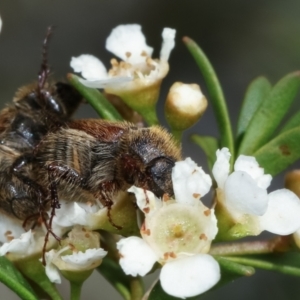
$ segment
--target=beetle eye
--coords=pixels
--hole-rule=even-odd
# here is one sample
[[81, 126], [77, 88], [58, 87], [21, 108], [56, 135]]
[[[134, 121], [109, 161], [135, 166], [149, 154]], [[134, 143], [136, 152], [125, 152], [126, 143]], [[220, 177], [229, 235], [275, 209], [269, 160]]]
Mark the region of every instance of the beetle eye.
[[150, 190], [157, 196], [162, 198], [163, 194], [168, 193], [169, 195], [173, 195], [173, 190], [171, 176], [172, 169], [174, 165], [174, 161], [166, 157], [158, 157], [150, 162], [147, 168], [147, 172], [150, 177], [150, 179], [148, 183]]

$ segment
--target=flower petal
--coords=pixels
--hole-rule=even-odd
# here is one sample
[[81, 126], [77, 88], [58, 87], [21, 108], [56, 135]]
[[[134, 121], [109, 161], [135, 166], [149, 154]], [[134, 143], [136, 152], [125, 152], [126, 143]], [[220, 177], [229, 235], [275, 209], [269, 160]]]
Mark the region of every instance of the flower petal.
[[168, 61], [170, 54], [175, 45], [175, 40], [176, 30], [171, 28], [164, 28], [162, 33], [163, 41], [160, 53], [160, 59], [163, 60]]
[[229, 173], [230, 168], [230, 164], [229, 163], [231, 155], [229, 151], [229, 149], [224, 147], [220, 150], [217, 150], [216, 154], [217, 158], [216, 162], [214, 164], [212, 171], [212, 173], [217, 183], [219, 188], [224, 189], [224, 185]]
[[101, 80], [89, 80], [79, 79], [79, 80], [84, 86], [92, 88], [96, 88], [100, 89], [102, 88], [118, 86], [119, 85], [128, 82], [133, 81], [133, 77], [116, 77], [112, 78], [109, 78]]
[[225, 183], [224, 191], [226, 204], [230, 210], [234, 211], [235, 210], [242, 213], [247, 214], [259, 216], [263, 215], [266, 212], [268, 204], [268, 198], [267, 191], [257, 186], [257, 184], [253, 178], [245, 172], [240, 171], [236, 171], [229, 175], [229, 176]]
[[129, 24], [127, 25], [120, 25], [113, 29], [110, 35], [106, 41], [106, 49], [125, 61], [127, 61], [133, 64], [144, 63], [147, 56], [151, 57], [153, 49], [146, 44], [146, 40], [141, 30], [141, 26], [137, 24]]
[[208, 193], [211, 187], [212, 183], [210, 176], [203, 171], [201, 167], [198, 167], [196, 163], [190, 158], [187, 158], [183, 161], [176, 162], [174, 167], [172, 170], [172, 179], [174, 192], [176, 201], [183, 204], [187, 204], [194, 205], [196, 200]]
[[0, 33], [2, 29], [2, 20], [0, 16]]
[[268, 195], [269, 201], [267, 212], [259, 218], [262, 230], [266, 230], [273, 233], [281, 235], [287, 235], [293, 233], [300, 228], [300, 199], [292, 192], [286, 189], [282, 189], [273, 192]]
[[16, 238], [9, 242], [3, 244], [0, 249], [0, 256], [2, 256], [8, 253], [8, 252], [18, 254], [26, 254], [30, 247], [31, 249], [33, 244], [35, 243], [32, 231], [30, 229], [28, 232], [24, 233], [18, 238]]
[[14, 218], [9, 217], [9, 216], [2, 213], [3, 214], [0, 214], [0, 244], [10, 241], [14, 238], [18, 238], [19, 237], [25, 232], [23, 227], [22, 226], [23, 222]]
[[147, 213], [150, 213], [158, 209], [162, 206], [162, 204], [161, 200], [156, 197], [151, 191], [145, 190], [141, 188], [135, 187], [137, 186], [132, 186], [132, 187], [128, 189], [128, 192], [134, 193], [136, 198], [136, 202], [138, 206], [141, 211], [145, 211], [145, 209], [147, 209]]
[[91, 267], [96, 267], [101, 263], [102, 259], [107, 253], [108, 252], [104, 250], [101, 248], [97, 248], [99, 249], [93, 248], [95, 249], [88, 249], [84, 252], [80, 251], [71, 255], [69, 255], [61, 256], [61, 259], [66, 263], [77, 269], [87, 269]]
[[58, 270], [56, 266], [52, 263], [53, 259], [57, 256], [56, 250], [50, 250], [50, 251], [45, 253], [46, 264], [45, 269], [46, 274], [50, 281], [54, 283], [60, 284], [61, 282], [61, 278]]
[[104, 65], [99, 59], [92, 55], [86, 54], [84, 54], [77, 57], [72, 57], [70, 64], [71, 67], [73, 68], [74, 72], [81, 73], [82, 76], [86, 79], [91, 81], [103, 79], [107, 78], [107, 71]]
[[271, 182], [272, 178], [272, 176], [268, 174], [264, 174], [264, 169], [260, 167], [259, 166], [258, 162], [256, 161], [255, 157], [250, 156], [240, 155], [237, 159], [234, 165], [234, 170], [237, 171], [243, 171], [249, 174], [256, 182], [258, 186], [264, 189], [268, 188]]
[[220, 280], [220, 268], [217, 262], [213, 258], [212, 256], [203, 254], [196, 255], [182, 258], [166, 263], [161, 270], [160, 279], [161, 285], [165, 292], [173, 296], [181, 298], [192, 297], [205, 292], [215, 285]]
[[147, 274], [152, 268], [154, 264], [157, 260], [157, 257], [153, 251], [143, 239], [136, 237], [125, 238], [120, 240], [117, 244], [117, 248], [119, 251], [121, 257], [119, 262], [122, 268], [127, 275], [137, 276], [138, 275], [143, 276]]
[[54, 223], [62, 227], [70, 227], [74, 225], [75, 224], [83, 225], [87, 225], [88, 221], [87, 222], [88, 215], [89, 213], [77, 203], [75, 202], [71, 202], [61, 201], [61, 209], [57, 210], [55, 218], [53, 220]]

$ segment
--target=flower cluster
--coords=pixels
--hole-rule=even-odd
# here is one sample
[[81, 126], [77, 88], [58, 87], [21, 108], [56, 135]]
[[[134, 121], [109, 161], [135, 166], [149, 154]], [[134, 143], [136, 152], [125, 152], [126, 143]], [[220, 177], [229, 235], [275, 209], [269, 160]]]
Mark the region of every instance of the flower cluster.
[[168, 72], [169, 69], [168, 62], [171, 50], [174, 48], [175, 44], [174, 40], [176, 31], [170, 28], [164, 28], [162, 35], [163, 42], [160, 54], [160, 59], [156, 60], [151, 58], [153, 49], [146, 44], [145, 36], [141, 33], [141, 26], [136, 24], [130, 25], [122, 25], [115, 27], [106, 41], [106, 49], [123, 60], [119, 62], [115, 59], [111, 60], [112, 67], [108, 72], [103, 63], [97, 58], [88, 54], [84, 54], [77, 57], [73, 57], [71, 61], [71, 66], [75, 72], [80, 72], [85, 79], [80, 81], [88, 87], [101, 88], [106, 88], [108, 92], [117, 95], [122, 92], [145, 89], [145, 86], [158, 85]]
[[161, 199], [156, 198], [154, 194], [148, 191], [144, 193], [142, 189], [132, 187], [129, 191], [135, 193], [138, 206], [145, 216], [141, 231], [142, 238], [132, 237], [121, 239], [117, 245], [121, 256], [120, 263], [125, 273], [134, 276], [139, 275], [143, 276], [151, 270], [155, 262], [162, 265], [160, 280], [162, 287], [168, 294], [183, 298], [194, 296], [204, 292], [218, 282], [220, 275], [220, 270], [218, 264], [208, 253], [212, 241], [217, 233], [217, 221], [213, 209], [209, 209], [200, 201], [200, 197], [205, 195], [211, 189], [211, 178], [189, 158], [184, 161], [178, 162], [173, 169], [172, 176], [175, 198], [165, 197]]
[[259, 167], [258, 163], [254, 157], [240, 155], [237, 159], [234, 165], [234, 171], [229, 175], [229, 164], [230, 154], [227, 147], [217, 151], [217, 159], [213, 167], [212, 171], [218, 186], [217, 191], [218, 213], [220, 221], [224, 221], [224, 227], [220, 227], [222, 238], [234, 239], [243, 237], [249, 235], [257, 235], [265, 230], [276, 234], [287, 235], [296, 231], [300, 226], [300, 221], [299, 217], [300, 211], [300, 202], [298, 197], [292, 192], [286, 189], [277, 190], [268, 194], [267, 191], [272, 179], [271, 175], [265, 174], [263, 168]]
[[[26, 232], [21, 221], [0, 213], [0, 256], [5, 256], [22, 268], [22, 264], [38, 263], [51, 283], [61, 283], [60, 273], [71, 282], [82, 283], [102, 261], [108, 253], [117, 260], [124, 273], [133, 277], [146, 275], [160, 267], [159, 281], [162, 288], [167, 294], [184, 299], [202, 294], [217, 284], [221, 276], [221, 266], [213, 250], [214, 244], [218, 241], [224, 242], [250, 236], [256, 236], [265, 231], [280, 235], [294, 234], [296, 244], [300, 246], [300, 198], [289, 189], [281, 189], [268, 193], [272, 178], [258, 163], [254, 156], [240, 155], [234, 162], [233, 171], [230, 170], [231, 153], [227, 147], [217, 150], [212, 170], [213, 179], [190, 158], [176, 162], [168, 179], [173, 190], [170, 194], [159, 193], [161, 197], [156, 196], [154, 192], [134, 185], [115, 194], [112, 203], [106, 207], [97, 199], [93, 202], [77, 202], [60, 199], [60, 208], [55, 210], [55, 217], [52, 210], [44, 213], [49, 215], [43, 220], [51, 220], [48, 225], [40, 224]], [[152, 58], [153, 48], [148, 46], [139, 24], [117, 26], [106, 40], [106, 49], [122, 60], [111, 59], [111, 67], [108, 71], [99, 59], [87, 53], [71, 59], [71, 68], [83, 76], [78, 81], [86, 88], [101, 88], [109, 95], [120, 98], [128, 107], [142, 116], [150, 125], [158, 122], [155, 113], [155, 107], [161, 83], [169, 69], [168, 59], [175, 44], [175, 29], [164, 28], [162, 34], [163, 40], [159, 59]], [[206, 110], [207, 102], [198, 85], [177, 82], [171, 87], [165, 103], [165, 114], [175, 139], [179, 142], [183, 131], [196, 123]], [[158, 161], [159, 169], [147, 164], [139, 179], [146, 182], [149, 176], [155, 177], [155, 183], [168, 180], [159, 171], [169, 168], [170, 172], [174, 162], [165, 157], [167, 163]], [[204, 204], [203, 199], [206, 195], [212, 195], [213, 200], [211, 205]], [[25, 275], [37, 283], [36, 274], [29, 271]], [[161, 159], [154, 148], [155, 157], [151, 162]], [[45, 260], [45, 268], [41, 267], [42, 255]], [[299, 190], [299, 180], [295, 187], [290, 189]], [[110, 236], [109, 242], [105, 240], [106, 234]], [[214, 181], [216, 189], [211, 191]], [[135, 181], [128, 179], [130, 185]], [[100, 238], [103, 230], [107, 232]], [[142, 142], [137, 146], [143, 148]], [[2, 22], [0, 18], [0, 32]]]

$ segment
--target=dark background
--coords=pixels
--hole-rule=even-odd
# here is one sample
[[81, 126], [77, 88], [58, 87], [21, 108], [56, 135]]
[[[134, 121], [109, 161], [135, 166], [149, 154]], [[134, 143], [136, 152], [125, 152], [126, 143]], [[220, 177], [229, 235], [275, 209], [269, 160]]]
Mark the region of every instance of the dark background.
[[[201, 76], [181, 40], [183, 36], [188, 35], [197, 41], [208, 55], [218, 74], [224, 89], [233, 123], [235, 126], [238, 111], [246, 88], [249, 82], [259, 75], [265, 75], [274, 83], [287, 73], [300, 68], [300, 0], [253, 0], [249, 1], [227, 0], [109, 0], [17, 0], [9, 1], [1, 0], [0, 5], [0, 12], [3, 22], [3, 27], [0, 36], [0, 95], [1, 107], [11, 100], [17, 88], [35, 80], [41, 60], [41, 46], [47, 26], [52, 25], [56, 26], [49, 53], [50, 61], [55, 78], [63, 79], [66, 73], [71, 71], [69, 64], [70, 58], [84, 53], [90, 53], [100, 57], [108, 68], [111, 54], [104, 49], [105, 41], [112, 28], [120, 24], [135, 23], [141, 24], [149, 45], [155, 48], [154, 57], [159, 55], [162, 28], [167, 26], [177, 29], [176, 46], [172, 53], [170, 61], [170, 73], [163, 83], [159, 109], [159, 116], [163, 123], [163, 103], [170, 85], [175, 81], [182, 81], [188, 83], [196, 82], [204, 88]], [[245, 299], [297, 299], [300, 291], [300, 279], [278, 274], [272, 275], [265, 272], [260, 272], [254, 277], [240, 279], [235, 283], [207, 295], [202, 299], [229, 299], [234, 300]], [[211, 107], [209, 108], [202, 120], [185, 135], [184, 150], [185, 156], [191, 156], [206, 168], [202, 153], [197, 147], [188, 143], [188, 133], [195, 132], [202, 134], [218, 135]], [[92, 280], [88, 280], [83, 289], [83, 299], [121, 299], [116, 293], [111, 293], [110, 286], [95, 272]], [[78, 113], [78, 117], [96, 117], [95, 113], [87, 107], [83, 107]], [[0, 286], [1, 299], [19, 299], [10, 293], [4, 297], [5, 286]], [[281, 185], [282, 176], [274, 181]], [[299, 99], [293, 108], [299, 108]]]

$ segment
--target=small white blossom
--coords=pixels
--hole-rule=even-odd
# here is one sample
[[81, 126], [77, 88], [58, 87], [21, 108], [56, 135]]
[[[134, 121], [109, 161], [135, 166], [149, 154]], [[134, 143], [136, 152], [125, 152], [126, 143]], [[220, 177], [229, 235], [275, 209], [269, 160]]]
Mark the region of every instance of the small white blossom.
[[217, 194], [218, 205], [225, 209], [227, 214], [229, 214], [234, 222], [231, 229], [233, 236], [240, 236], [238, 231], [242, 229], [245, 235], [257, 235], [266, 230], [275, 234], [286, 235], [293, 233], [300, 227], [300, 200], [295, 194], [285, 189], [278, 190], [268, 194], [267, 190], [272, 179], [271, 175], [265, 174], [263, 168], [259, 167], [258, 163], [254, 157], [240, 155], [237, 159], [234, 165], [234, 171], [229, 175], [229, 164], [230, 154], [227, 148], [217, 151], [217, 160], [214, 165], [212, 171], [218, 185]]
[[90, 231], [80, 226], [75, 226], [69, 234], [67, 239], [64, 240], [60, 243], [69, 245], [57, 251], [53, 249], [46, 253], [45, 257], [46, 259], [46, 273], [51, 282], [61, 283], [60, 276], [58, 270], [72, 272], [82, 272], [92, 270], [101, 264], [103, 257], [108, 253], [101, 248], [100, 247], [100, 237], [98, 233]]
[[213, 209], [208, 209], [199, 199], [207, 193], [211, 186], [211, 178], [189, 158], [182, 162], [178, 162], [173, 169], [172, 177], [175, 199], [166, 198], [160, 199], [156, 198], [152, 192], [135, 187], [131, 187], [129, 191], [135, 193], [138, 207], [145, 213], [144, 223], [141, 228], [142, 238], [132, 237], [122, 239], [116, 244], [120, 254], [120, 264], [126, 274], [143, 276], [149, 272], [156, 261], [162, 265], [160, 277], [161, 284], [166, 293], [181, 298], [191, 297], [203, 293], [217, 283], [220, 278], [220, 269], [218, 264], [210, 255], [206, 254], [209, 250], [211, 242], [217, 234], [217, 222]]
[[56, 283], [61, 283], [61, 279], [58, 270], [65, 271], [69, 271], [78, 272], [93, 269], [100, 265], [104, 256], [108, 253], [101, 248], [95, 249], [88, 249], [84, 252], [79, 251], [74, 253], [70, 255], [61, 255], [70, 249], [69, 247], [65, 247], [59, 251], [53, 249], [46, 253], [46, 266], [45, 268], [46, 274], [51, 282]]
[[79, 80], [88, 87], [97, 88], [105, 88], [107, 92], [118, 94], [118, 91], [129, 91], [138, 89], [152, 85], [162, 80], [166, 75], [169, 69], [167, 61], [171, 51], [174, 47], [175, 29], [164, 28], [163, 33], [163, 43], [161, 51], [161, 56], [160, 60], [155, 60], [151, 58], [153, 49], [146, 44], [146, 40], [141, 30], [141, 26], [137, 24], [131, 24], [127, 25], [120, 25], [113, 29], [106, 41], [106, 49], [108, 50], [124, 61], [119, 62], [113, 58], [112, 63], [112, 68], [107, 72], [104, 67], [103, 63], [98, 59], [91, 55], [84, 54], [78, 57], [73, 57], [71, 61], [71, 66], [75, 72], [81, 72], [83, 77], [87, 80]]
[[[30, 231], [25, 232], [21, 225], [19, 231], [23, 230], [22, 234], [13, 236], [9, 242], [5, 242], [0, 248], [0, 256], [8, 255], [10, 260], [20, 260], [24, 258], [39, 254], [41, 257], [45, 239], [45, 227], [38, 227], [33, 230], [28, 230]], [[49, 248], [54, 246], [57, 242], [54, 237], [50, 235], [48, 240], [47, 247]], [[56, 228], [57, 235], [61, 235], [62, 231], [58, 228]], [[8, 223], [4, 226], [9, 225]]]

